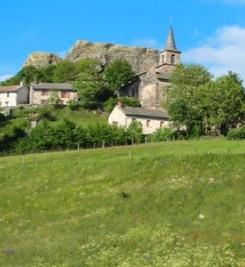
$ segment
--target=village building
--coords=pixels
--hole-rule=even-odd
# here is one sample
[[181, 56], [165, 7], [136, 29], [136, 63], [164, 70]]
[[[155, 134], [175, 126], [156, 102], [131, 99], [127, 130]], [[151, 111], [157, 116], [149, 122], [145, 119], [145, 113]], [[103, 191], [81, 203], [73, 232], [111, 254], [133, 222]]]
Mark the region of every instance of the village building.
[[22, 84], [18, 85], [8, 86], [0, 86], [0, 108], [3, 108], [16, 107], [17, 105], [26, 104], [29, 102], [29, 88], [25, 86]]
[[120, 96], [126, 96], [138, 98], [140, 102], [143, 107], [152, 108], [156, 108], [160, 107], [165, 95], [164, 88], [169, 85], [170, 81], [171, 73], [180, 62], [181, 56], [181, 52], [177, 49], [175, 41], [174, 34], [172, 27], [170, 27], [166, 43], [164, 50], [160, 51], [159, 56], [159, 61], [158, 65], [154, 66], [148, 71], [137, 74], [132, 81], [122, 87], [119, 92]]
[[37, 105], [45, 105], [49, 104], [50, 99], [54, 93], [56, 94], [59, 99], [59, 101], [61, 105], [65, 105], [69, 104], [69, 101], [78, 99], [78, 95], [76, 91], [70, 83], [41, 83], [37, 84], [33, 83], [31, 84], [30, 93], [30, 104]]
[[143, 134], [147, 135], [153, 133], [157, 130], [161, 128], [169, 128], [170, 126], [169, 116], [167, 112], [162, 109], [153, 109], [138, 107], [132, 107], [124, 106], [119, 102], [115, 107], [111, 113], [107, 122], [111, 125], [115, 126], [128, 128], [131, 123], [135, 121], [140, 122], [142, 126], [143, 130]]

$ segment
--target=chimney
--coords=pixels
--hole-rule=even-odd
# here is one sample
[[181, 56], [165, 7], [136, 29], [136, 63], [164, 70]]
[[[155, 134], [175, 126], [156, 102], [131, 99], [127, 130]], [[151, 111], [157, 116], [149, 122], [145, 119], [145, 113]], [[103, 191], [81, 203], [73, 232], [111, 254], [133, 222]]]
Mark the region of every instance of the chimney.
[[122, 101], [118, 101], [117, 105], [119, 108], [123, 108], [123, 104]]

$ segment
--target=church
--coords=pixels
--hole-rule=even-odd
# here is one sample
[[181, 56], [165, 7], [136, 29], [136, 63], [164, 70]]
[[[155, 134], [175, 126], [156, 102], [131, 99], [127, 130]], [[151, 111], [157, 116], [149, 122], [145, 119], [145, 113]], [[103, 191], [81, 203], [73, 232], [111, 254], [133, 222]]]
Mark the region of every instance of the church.
[[176, 65], [180, 64], [181, 56], [181, 52], [177, 49], [175, 41], [174, 32], [171, 26], [168, 33], [166, 44], [164, 49], [159, 53], [159, 63], [148, 71], [142, 72], [137, 74], [132, 81], [125, 85], [120, 89], [119, 96], [125, 96], [134, 97], [139, 99], [142, 107], [149, 108], [159, 108], [164, 95], [163, 89], [170, 83], [171, 72], [175, 69]]

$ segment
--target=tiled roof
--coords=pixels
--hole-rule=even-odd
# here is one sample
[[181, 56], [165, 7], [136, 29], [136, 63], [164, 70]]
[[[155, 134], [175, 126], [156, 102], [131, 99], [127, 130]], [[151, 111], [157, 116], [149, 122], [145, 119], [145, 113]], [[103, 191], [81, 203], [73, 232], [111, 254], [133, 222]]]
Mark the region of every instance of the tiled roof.
[[12, 92], [16, 92], [24, 86], [16, 85], [12, 85], [14, 86], [0, 86], [0, 93]]
[[122, 111], [126, 114], [124, 115], [133, 116], [146, 117], [162, 119], [168, 119], [169, 117], [168, 112], [164, 110], [159, 108], [160, 109], [151, 109], [139, 107], [128, 107], [126, 106], [122, 108]]
[[32, 84], [31, 86], [33, 90], [58, 90], [62, 91], [62, 90], [66, 91], [70, 90], [68, 91], [72, 91], [74, 90], [72, 84], [68, 83], [41, 83], [37, 84]]

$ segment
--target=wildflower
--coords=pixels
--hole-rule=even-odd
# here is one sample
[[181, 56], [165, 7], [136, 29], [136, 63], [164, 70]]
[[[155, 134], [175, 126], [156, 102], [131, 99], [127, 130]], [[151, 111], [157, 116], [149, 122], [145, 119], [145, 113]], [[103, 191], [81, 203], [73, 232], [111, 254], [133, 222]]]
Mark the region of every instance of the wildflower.
[[206, 217], [202, 214], [200, 214], [198, 218], [202, 220], [203, 219]]

